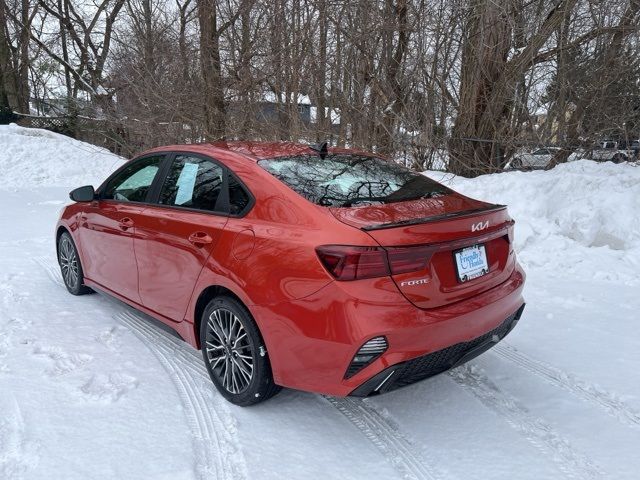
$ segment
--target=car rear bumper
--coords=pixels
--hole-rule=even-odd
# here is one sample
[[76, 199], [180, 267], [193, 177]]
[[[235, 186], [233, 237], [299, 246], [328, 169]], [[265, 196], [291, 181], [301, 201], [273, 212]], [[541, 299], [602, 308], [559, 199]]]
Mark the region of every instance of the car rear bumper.
[[[395, 372], [377, 391], [386, 391], [422, 379], [450, 368], [463, 358], [471, 359], [471, 352], [478, 354], [497, 336], [499, 340], [511, 330], [521, 313], [524, 302], [522, 296], [525, 274], [517, 263], [514, 271], [506, 281], [482, 293], [461, 301], [433, 309], [420, 309], [406, 300], [390, 279], [375, 279], [352, 282], [333, 282], [311, 295], [295, 301], [267, 306], [252, 306], [251, 310], [264, 336], [276, 383], [291, 388], [339, 396], [371, 394], [386, 375]], [[347, 370], [356, 353], [366, 341], [382, 335], [387, 339], [388, 349], [371, 363], [352, 376], [345, 378]], [[429, 355], [444, 352], [448, 355], [443, 362], [431, 362]]]
[[396, 364], [383, 370], [352, 391], [350, 395], [362, 397], [384, 393], [425, 379], [461, 365], [469, 361], [488, 350], [501, 340], [515, 327], [521, 316], [525, 305], [523, 304], [519, 309], [496, 328], [468, 342], [462, 342], [402, 363]]

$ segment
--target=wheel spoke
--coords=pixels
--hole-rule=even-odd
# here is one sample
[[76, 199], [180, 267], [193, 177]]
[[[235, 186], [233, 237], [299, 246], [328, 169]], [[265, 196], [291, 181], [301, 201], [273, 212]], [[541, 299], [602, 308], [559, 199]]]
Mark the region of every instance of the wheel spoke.
[[235, 362], [234, 362], [232, 356], [231, 359], [231, 364], [232, 382], [234, 393], [237, 393], [240, 389], [237, 380], [237, 376], [236, 370], [237, 370]]
[[225, 360], [226, 358], [226, 356], [222, 355], [224, 356], [220, 356], [214, 359], [210, 362], [211, 364], [212, 369], [216, 367], [220, 361]]
[[236, 366], [242, 374], [244, 374], [247, 380], [250, 380], [251, 376], [251, 372], [243, 365], [237, 360], [235, 358], [231, 357]]
[[239, 342], [244, 338], [246, 337], [246, 332], [243, 332], [242, 335], [238, 336], [234, 341], [233, 346], [234, 350], [237, 346], [238, 342]]
[[225, 355], [223, 366], [223, 370], [222, 374], [223, 378], [222, 377], [223, 382], [223, 386], [228, 390], [228, 381], [229, 371], [228, 364], [229, 362], [227, 357]]
[[209, 328], [209, 332], [215, 336], [217, 341], [220, 345], [224, 345], [224, 340], [223, 336], [219, 333], [215, 320], [211, 319], [211, 316], [210, 319], [208, 323]]
[[252, 357], [244, 355], [238, 354], [237, 357], [238, 358], [243, 361], [246, 365], [252, 369], [253, 369], [253, 363], [248, 361], [249, 360], [253, 360]]

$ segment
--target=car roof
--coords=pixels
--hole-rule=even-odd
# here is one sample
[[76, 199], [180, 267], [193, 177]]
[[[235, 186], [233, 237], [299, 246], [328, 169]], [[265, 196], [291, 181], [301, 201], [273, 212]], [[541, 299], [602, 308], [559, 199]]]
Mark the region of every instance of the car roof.
[[[144, 152], [135, 156], [137, 157], [152, 153], [157, 153], [170, 151], [189, 152], [213, 155], [219, 154], [226, 156], [230, 153], [255, 161], [263, 159], [290, 156], [302, 155], [315, 153], [308, 145], [290, 142], [268, 142], [246, 141], [216, 141], [218, 142], [173, 145], [169, 145], [155, 148]], [[340, 153], [363, 154], [370, 155], [365, 152], [357, 150], [341, 148], [329, 148], [329, 153]]]

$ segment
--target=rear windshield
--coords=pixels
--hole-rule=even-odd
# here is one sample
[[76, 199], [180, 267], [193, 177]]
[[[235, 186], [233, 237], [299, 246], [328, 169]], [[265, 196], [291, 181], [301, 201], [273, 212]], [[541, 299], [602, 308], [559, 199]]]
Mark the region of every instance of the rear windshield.
[[447, 188], [424, 176], [392, 162], [373, 157], [343, 154], [330, 154], [322, 158], [318, 155], [309, 155], [290, 157], [282, 157], [259, 160], [259, 165], [311, 202], [322, 206], [345, 207], [389, 203], [439, 196], [452, 192]]

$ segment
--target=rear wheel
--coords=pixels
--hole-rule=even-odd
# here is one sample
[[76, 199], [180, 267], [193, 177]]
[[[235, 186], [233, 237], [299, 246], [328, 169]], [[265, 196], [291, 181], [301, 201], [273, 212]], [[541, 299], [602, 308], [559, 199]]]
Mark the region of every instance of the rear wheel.
[[235, 299], [225, 296], [220, 296], [213, 299], [206, 307], [201, 320], [200, 338], [204, 360], [211, 379], [222, 395], [229, 401], [237, 405], [246, 406], [264, 401], [278, 393], [281, 388], [274, 383], [270, 364], [262, 338], [256, 324], [244, 306]]
[[83, 284], [84, 280], [83, 271], [76, 247], [71, 236], [68, 232], [64, 232], [59, 238], [58, 243], [58, 261], [61, 271], [64, 283], [68, 291], [74, 295], [81, 295], [91, 293], [91, 289]]
[[517, 169], [522, 168], [523, 164], [522, 159], [519, 157], [517, 157], [513, 159], [511, 163], [511, 168], [513, 169]]
[[620, 153], [616, 153], [613, 157], [612, 159], [613, 163], [617, 163], [618, 164], [624, 162], [628, 160], [628, 157], [624, 154]]

